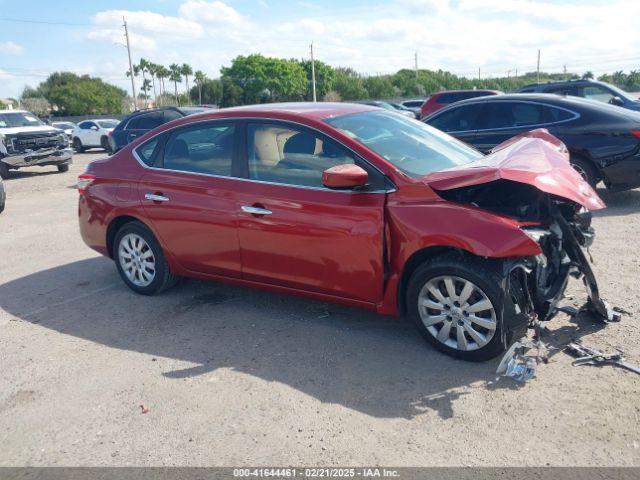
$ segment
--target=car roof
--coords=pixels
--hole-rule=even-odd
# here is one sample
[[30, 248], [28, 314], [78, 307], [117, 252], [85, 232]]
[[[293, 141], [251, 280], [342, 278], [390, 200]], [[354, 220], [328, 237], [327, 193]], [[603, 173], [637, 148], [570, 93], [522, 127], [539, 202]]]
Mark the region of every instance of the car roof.
[[108, 121], [112, 121], [119, 122], [120, 120], [113, 118], [97, 118], [93, 119], [88, 119], [82, 120], [78, 123], [89, 122]]
[[521, 89], [530, 88], [545, 89], [543, 88], [551, 87], [567, 85], [592, 84], [609, 85], [605, 82], [589, 79], [568, 79], [570, 80], [550, 81], [542, 83], [535, 83], [524, 85]]
[[463, 105], [476, 104], [480, 104], [490, 102], [525, 101], [541, 103], [563, 107], [568, 109], [597, 111], [618, 117], [628, 117], [633, 116], [640, 120], [640, 113], [625, 109], [598, 101], [579, 97], [558, 95], [553, 93], [513, 93], [500, 95], [479, 97], [459, 101], [451, 104], [433, 113], [426, 118], [429, 119], [445, 112]]
[[484, 89], [460, 89], [456, 90], [445, 90], [434, 92], [430, 95], [437, 95], [455, 93], [462, 93], [481, 92], [502, 93], [502, 92], [498, 90]]
[[225, 114], [230, 113], [235, 117], [238, 112], [244, 116], [249, 116], [256, 114], [263, 116], [265, 113], [270, 114], [277, 114], [287, 116], [296, 116], [321, 120], [332, 117], [368, 111], [380, 110], [380, 108], [360, 103], [309, 102], [291, 102], [289, 103], [273, 103], [243, 106], [219, 109], [220, 110], [207, 111], [193, 115], [201, 118], [209, 116], [214, 117], [225, 116]]

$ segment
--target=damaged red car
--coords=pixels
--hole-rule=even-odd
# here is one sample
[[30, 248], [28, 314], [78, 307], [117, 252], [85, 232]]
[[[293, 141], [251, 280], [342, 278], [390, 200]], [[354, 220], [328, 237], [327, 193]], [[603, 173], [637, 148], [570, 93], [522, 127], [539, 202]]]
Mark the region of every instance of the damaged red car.
[[582, 250], [594, 240], [589, 211], [605, 207], [595, 191], [571, 168], [564, 145], [543, 130], [510, 140], [486, 156], [425, 124], [363, 104], [298, 103], [251, 106], [208, 112], [179, 119], [155, 129], [109, 158], [92, 162], [78, 180], [80, 230], [86, 245], [113, 259], [123, 281], [139, 294], [156, 294], [173, 285], [180, 276], [216, 280], [366, 308], [383, 314], [408, 315], [428, 341], [445, 353], [468, 360], [484, 360], [500, 354], [534, 322], [553, 318], [570, 276], [583, 277], [588, 289], [587, 307], [604, 318], [611, 315], [598, 295], [597, 283]]

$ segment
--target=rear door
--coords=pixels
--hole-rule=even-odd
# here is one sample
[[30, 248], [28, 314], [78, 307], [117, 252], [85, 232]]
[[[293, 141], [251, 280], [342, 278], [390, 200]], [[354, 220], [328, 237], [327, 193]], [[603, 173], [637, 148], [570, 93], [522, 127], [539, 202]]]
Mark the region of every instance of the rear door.
[[196, 123], [174, 129], [163, 135], [147, 141], [135, 150], [139, 160], [148, 167], [139, 183], [139, 195], [146, 214], [165, 247], [182, 267], [192, 271], [239, 278], [241, 267], [237, 228], [237, 204], [236, 193], [245, 182], [234, 177], [234, 157], [238, 147], [236, 140], [237, 123], [227, 121], [209, 121]]
[[478, 128], [473, 142], [474, 146], [484, 153], [488, 153], [492, 148], [515, 135], [541, 127], [547, 122], [544, 106], [532, 102], [516, 101], [485, 101], [478, 122]]
[[143, 135], [149, 131], [165, 123], [163, 117], [163, 111], [155, 111], [136, 116], [129, 120], [126, 126], [125, 124], [124, 132], [126, 143], [127, 145], [137, 138]]
[[[246, 182], [237, 194], [238, 230], [241, 250], [244, 279], [373, 303], [382, 299], [384, 270], [383, 266], [384, 206], [386, 196], [382, 174], [328, 137], [299, 125], [282, 122], [263, 122], [247, 123], [246, 138]], [[322, 185], [322, 172], [333, 165], [356, 162], [369, 172], [369, 186], [362, 190], [331, 190]]]

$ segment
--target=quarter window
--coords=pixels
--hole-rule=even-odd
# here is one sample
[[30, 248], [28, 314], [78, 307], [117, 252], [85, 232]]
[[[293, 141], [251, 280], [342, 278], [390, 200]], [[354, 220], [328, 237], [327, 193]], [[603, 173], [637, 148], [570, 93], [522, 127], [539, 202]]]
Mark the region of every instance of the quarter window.
[[164, 152], [164, 168], [173, 170], [222, 176], [231, 176], [235, 125], [228, 125], [215, 124], [186, 129], [174, 133], [167, 142]]
[[148, 166], [153, 166], [154, 154], [158, 145], [159, 141], [159, 137], [156, 137], [151, 140], [138, 147], [136, 150], [136, 152], [141, 160]]
[[301, 186], [322, 187], [322, 175], [323, 171], [335, 165], [355, 163], [354, 158], [342, 147], [330, 140], [304, 130], [298, 130], [285, 125], [273, 124], [249, 124], [248, 129], [248, 156], [249, 178], [256, 180]]

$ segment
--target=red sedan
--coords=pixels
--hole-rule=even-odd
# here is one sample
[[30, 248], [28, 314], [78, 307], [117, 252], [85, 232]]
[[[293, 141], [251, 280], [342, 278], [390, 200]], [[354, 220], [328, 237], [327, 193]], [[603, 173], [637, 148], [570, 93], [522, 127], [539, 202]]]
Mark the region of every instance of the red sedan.
[[511, 141], [487, 157], [451, 137], [420, 122], [373, 107], [353, 104], [300, 103], [253, 106], [214, 111], [178, 119], [155, 129], [109, 158], [92, 162], [78, 180], [80, 232], [87, 245], [114, 260], [123, 282], [140, 294], [156, 294], [168, 288], [181, 276], [235, 283], [366, 308], [385, 314], [408, 314], [428, 341], [444, 352], [468, 360], [483, 360], [497, 355], [524, 333], [534, 319], [547, 320], [554, 316], [570, 273], [583, 274], [590, 288], [589, 306], [598, 314], [607, 315], [582, 248], [594, 239], [587, 210], [605, 206], [594, 191], [570, 166], [563, 144], [543, 131]]

